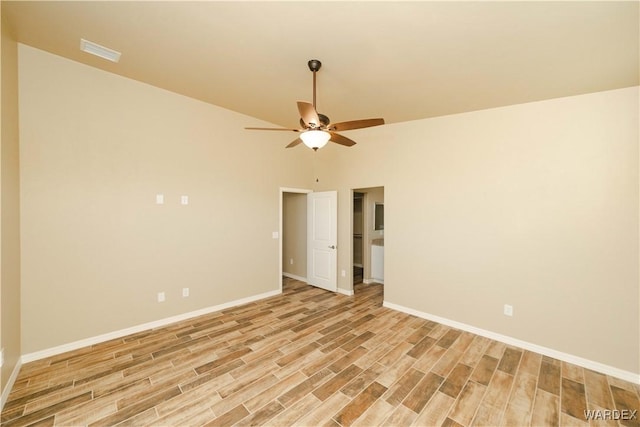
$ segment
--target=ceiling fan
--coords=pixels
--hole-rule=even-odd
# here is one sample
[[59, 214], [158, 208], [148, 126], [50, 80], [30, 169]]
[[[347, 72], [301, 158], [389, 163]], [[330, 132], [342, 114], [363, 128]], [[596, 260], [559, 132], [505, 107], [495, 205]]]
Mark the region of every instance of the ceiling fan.
[[300, 136], [285, 147], [290, 148], [303, 143], [314, 151], [324, 146], [329, 141], [346, 146], [354, 146], [356, 142], [335, 132], [364, 128], [381, 125], [385, 123], [383, 118], [364, 119], [335, 123], [331, 123], [330, 119], [326, 115], [318, 113], [316, 109], [316, 74], [322, 66], [321, 62], [316, 59], [308, 60], [308, 66], [313, 75], [313, 103], [301, 101], [297, 102], [298, 110], [300, 114], [300, 125], [303, 127], [299, 129], [287, 128], [268, 128], [250, 127], [244, 128], [250, 130], [266, 130], [299, 132]]

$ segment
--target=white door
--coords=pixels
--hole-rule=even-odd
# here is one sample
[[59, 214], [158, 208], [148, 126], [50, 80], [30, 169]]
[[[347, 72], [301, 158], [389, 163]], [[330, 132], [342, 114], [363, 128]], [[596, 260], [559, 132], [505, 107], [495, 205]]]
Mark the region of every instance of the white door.
[[309, 284], [332, 291], [337, 291], [337, 192], [333, 191], [308, 193], [307, 198], [307, 279]]

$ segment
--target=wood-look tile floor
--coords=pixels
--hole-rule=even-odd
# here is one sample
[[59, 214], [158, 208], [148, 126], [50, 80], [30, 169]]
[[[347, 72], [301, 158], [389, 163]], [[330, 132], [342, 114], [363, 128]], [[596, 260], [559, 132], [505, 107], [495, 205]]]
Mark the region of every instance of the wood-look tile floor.
[[586, 422], [585, 410], [640, 410], [640, 386], [553, 359], [382, 307], [382, 285], [358, 285], [353, 298], [329, 292], [286, 278], [282, 295], [23, 365], [1, 416], [2, 426], [45, 425], [75, 426], [150, 425], [156, 426], [229, 425], [378, 426], [468, 426], [585, 425], [639, 426], [639, 419]]

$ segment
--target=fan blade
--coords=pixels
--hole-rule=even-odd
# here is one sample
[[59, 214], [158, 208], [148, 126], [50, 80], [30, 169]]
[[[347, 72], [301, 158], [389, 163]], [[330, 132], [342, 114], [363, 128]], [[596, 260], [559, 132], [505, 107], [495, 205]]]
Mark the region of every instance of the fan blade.
[[385, 123], [383, 118], [374, 118], [372, 119], [365, 119], [336, 123], [331, 125], [330, 128], [331, 131], [342, 131], [369, 127], [381, 125]]
[[352, 146], [356, 144], [356, 142], [348, 138], [333, 132], [330, 132], [331, 137], [330, 140], [331, 141], [338, 144], [346, 146]]
[[300, 138], [297, 138], [297, 139], [293, 141], [284, 148], [289, 148], [294, 147], [298, 145], [303, 142]]
[[312, 104], [307, 102], [299, 101], [298, 100], [297, 104], [300, 115], [306, 125], [313, 127], [319, 127], [321, 123], [317, 112]]
[[253, 127], [245, 127], [246, 130], [260, 130], [279, 131], [290, 131], [299, 132], [303, 131], [301, 129], [283, 128], [271, 128]]

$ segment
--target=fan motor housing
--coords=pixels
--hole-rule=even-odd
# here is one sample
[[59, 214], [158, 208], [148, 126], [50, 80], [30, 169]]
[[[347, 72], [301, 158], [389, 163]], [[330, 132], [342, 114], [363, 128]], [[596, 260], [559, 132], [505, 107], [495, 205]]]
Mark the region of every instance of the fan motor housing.
[[[329, 117], [323, 114], [319, 113], [318, 112], [318, 117], [320, 121], [320, 128], [326, 128], [331, 123]], [[306, 125], [303, 119], [301, 117], [300, 122], [300, 123], [303, 128], [307, 126]]]

